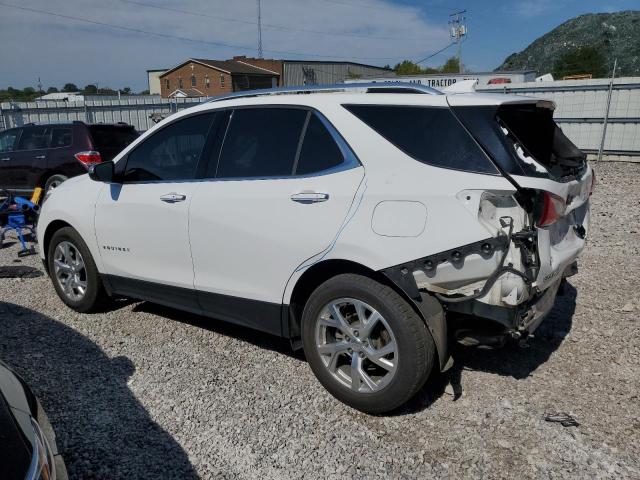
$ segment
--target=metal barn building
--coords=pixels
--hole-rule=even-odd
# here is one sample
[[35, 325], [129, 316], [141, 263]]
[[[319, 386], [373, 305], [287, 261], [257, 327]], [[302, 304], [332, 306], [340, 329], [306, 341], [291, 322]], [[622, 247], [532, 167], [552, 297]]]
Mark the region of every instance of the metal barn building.
[[283, 67], [282, 86], [317, 85], [336, 83], [341, 83], [348, 80], [357, 79], [365, 80], [369, 78], [395, 78], [396, 76], [392, 70], [380, 67], [351, 62], [325, 61], [313, 61], [283, 60]]

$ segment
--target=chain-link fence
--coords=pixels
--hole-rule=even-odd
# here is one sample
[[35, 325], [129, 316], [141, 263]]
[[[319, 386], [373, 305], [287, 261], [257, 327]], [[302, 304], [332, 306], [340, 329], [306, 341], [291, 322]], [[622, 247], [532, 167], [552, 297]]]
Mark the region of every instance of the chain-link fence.
[[140, 131], [147, 130], [161, 119], [176, 112], [207, 100], [207, 98], [163, 99], [156, 96], [133, 96], [128, 98], [116, 99], [90, 100], [76, 102], [54, 101], [30, 102], [6, 102], [0, 103], [0, 130], [21, 126], [30, 123], [47, 123], [81, 121], [89, 123], [113, 123], [122, 122], [130, 124]]

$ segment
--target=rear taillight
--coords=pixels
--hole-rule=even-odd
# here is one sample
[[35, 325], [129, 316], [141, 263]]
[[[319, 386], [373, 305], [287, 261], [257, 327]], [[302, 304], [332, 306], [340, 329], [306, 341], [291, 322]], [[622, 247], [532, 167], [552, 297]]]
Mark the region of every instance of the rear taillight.
[[537, 222], [537, 227], [542, 227], [550, 225], [556, 222], [564, 214], [566, 206], [564, 199], [550, 192], [542, 191], [543, 203], [541, 213]]
[[102, 159], [100, 153], [96, 151], [84, 151], [74, 154], [75, 158], [84, 165], [87, 169], [91, 165], [97, 164], [102, 162]]

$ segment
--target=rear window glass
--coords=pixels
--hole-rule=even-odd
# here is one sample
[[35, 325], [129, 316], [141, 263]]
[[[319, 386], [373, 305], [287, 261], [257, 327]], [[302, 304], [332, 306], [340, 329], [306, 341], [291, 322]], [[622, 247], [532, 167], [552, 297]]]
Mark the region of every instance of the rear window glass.
[[550, 164], [553, 147], [555, 124], [553, 120], [553, 114], [552, 110], [544, 108], [538, 108], [534, 105], [507, 105], [499, 108], [497, 117], [527, 151], [533, 158], [546, 165]]
[[412, 106], [354, 105], [344, 105], [348, 110], [404, 153], [423, 163], [439, 167], [482, 173], [497, 174], [497, 170], [484, 153], [465, 130], [448, 108]]
[[303, 126], [308, 112], [302, 109], [276, 108], [247, 108], [234, 111], [225, 137], [216, 174], [216, 178], [251, 178], [277, 176], [288, 176], [292, 175], [294, 163]]
[[340, 149], [329, 132], [314, 113], [309, 119], [295, 173], [298, 175], [306, 175], [323, 171], [338, 166], [344, 161], [344, 157]]
[[94, 149], [100, 153], [103, 160], [111, 160], [134, 140], [138, 137], [138, 134], [132, 126], [125, 125], [121, 126], [117, 125], [91, 125], [88, 127], [92, 140]]
[[51, 148], [56, 148], [67, 147], [71, 146], [72, 142], [72, 132], [71, 128], [67, 128], [59, 127], [61, 128], [53, 127], [51, 135], [51, 142], [50, 144]]

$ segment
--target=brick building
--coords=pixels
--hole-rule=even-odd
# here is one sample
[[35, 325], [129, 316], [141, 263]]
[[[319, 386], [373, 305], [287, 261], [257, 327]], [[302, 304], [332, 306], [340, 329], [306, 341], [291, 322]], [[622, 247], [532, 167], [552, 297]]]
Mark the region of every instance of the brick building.
[[160, 75], [161, 97], [189, 97], [212, 96], [239, 91], [272, 87], [340, 83], [350, 79], [364, 79], [374, 77], [396, 77], [391, 69], [352, 62], [289, 60], [254, 58], [243, 56], [236, 56], [229, 60], [189, 59]]
[[271, 88], [278, 85], [280, 75], [276, 72], [246, 63], [234, 60], [223, 61], [202, 59], [189, 59], [168, 70], [160, 76], [160, 93], [163, 98], [174, 97], [189, 97], [212, 96], [239, 91], [266, 88]]

